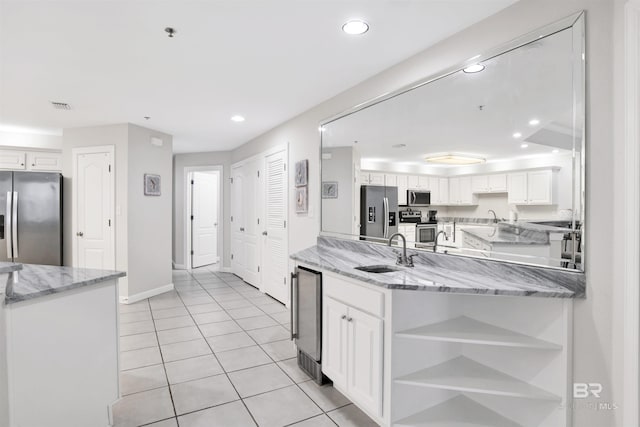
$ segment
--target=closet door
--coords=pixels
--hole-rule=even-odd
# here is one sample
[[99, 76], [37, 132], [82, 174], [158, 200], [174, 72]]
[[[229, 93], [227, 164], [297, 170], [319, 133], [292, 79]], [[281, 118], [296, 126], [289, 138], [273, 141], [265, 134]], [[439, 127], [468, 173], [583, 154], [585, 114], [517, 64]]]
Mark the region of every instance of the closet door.
[[231, 189], [230, 193], [231, 199], [231, 268], [233, 273], [242, 278], [246, 275], [245, 268], [245, 263], [244, 226], [244, 212], [243, 205], [244, 199], [243, 190], [244, 184], [243, 165], [233, 165], [231, 171]]
[[281, 302], [288, 304], [289, 295], [287, 283], [288, 260], [287, 239], [287, 190], [286, 149], [265, 157], [264, 178], [264, 212], [262, 224], [262, 275], [262, 290]]
[[260, 272], [261, 261], [260, 256], [259, 233], [258, 228], [260, 203], [262, 199], [259, 183], [260, 179], [260, 158], [253, 158], [244, 163], [243, 168], [243, 204], [244, 224], [242, 233], [244, 242], [245, 272], [243, 278], [245, 282], [257, 287], [261, 287]]

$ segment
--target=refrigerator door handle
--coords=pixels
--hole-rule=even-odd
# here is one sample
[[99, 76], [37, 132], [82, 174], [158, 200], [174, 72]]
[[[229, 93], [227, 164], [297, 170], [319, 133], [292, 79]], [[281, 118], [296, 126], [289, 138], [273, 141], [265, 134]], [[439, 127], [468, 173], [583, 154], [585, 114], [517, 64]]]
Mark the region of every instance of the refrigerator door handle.
[[298, 311], [297, 310], [297, 299], [293, 297], [296, 286], [294, 286], [294, 282], [297, 282], [298, 274], [296, 273], [291, 273], [290, 285], [291, 289], [290, 296], [290, 321], [291, 341], [298, 338], [297, 329], [295, 324], [295, 320], [297, 320], [297, 316], [294, 317], [294, 310]]
[[13, 192], [12, 213], [12, 237], [13, 255], [14, 261], [18, 256], [18, 226], [17, 222], [18, 214], [18, 192]]
[[384, 204], [384, 213], [383, 217], [384, 225], [383, 229], [384, 231], [384, 238], [388, 238], [389, 226], [389, 206], [388, 199], [386, 196], [383, 200]]
[[5, 222], [6, 238], [7, 256], [10, 261], [12, 258], [12, 246], [11, 242], [12, 242], [11, 236], [12, 230], [12, 202], [11, 204], [12, 196], [12, 192], [8, 191], [6, 197], [6, 209]]

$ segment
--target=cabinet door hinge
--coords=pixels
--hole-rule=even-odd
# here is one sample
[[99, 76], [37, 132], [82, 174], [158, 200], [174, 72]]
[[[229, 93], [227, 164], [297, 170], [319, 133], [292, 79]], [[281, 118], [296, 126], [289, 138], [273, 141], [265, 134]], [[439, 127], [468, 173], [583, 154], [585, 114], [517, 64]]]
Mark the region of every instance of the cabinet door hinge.
[[233, 222], [233, 216], [231, 216], [230, 221]]
[[258, 169], [257, 174], [258, 179], [260, 176], [260, 172]]
[[285, 172], [286, 170], [286, 168], [287, 166], [285, 162], [283, 165]]
[[285, 220], [284, 220], [284, 227], [285, 229], [287, 225], [287, 221]]
[[260, 272], [260, 266], [258, 266], [257, 269], [258, 272]]
[[232, 253], [231, 255], [231, 260], [235, 259], [234, 258], [234, 256]]
[[230, 183], [233, 184], [234, 182], [233, 176], [231, 179], [230, 177]]
[[111, 173], [111, 166], [109, 163], [108, 168], [108, 172]]
[[257, 223], [259, 226], [260, 222], [260, 218], [257, 218]]
[[191, 185], [194, 185], [194, 180], [191, 180]]
[[192, 255], [194, 255], [194, 251], [192, 249], [191, 254]]
[[194, 217], [192, 214], [191, 216], [191, 221], [195, 220], [194, 219]]
[[283, 284], [287, 285], [286, 284], [286, 275], [283, 279]]
[[108, 219], [108, 226], [111, 227], [111, 219]]

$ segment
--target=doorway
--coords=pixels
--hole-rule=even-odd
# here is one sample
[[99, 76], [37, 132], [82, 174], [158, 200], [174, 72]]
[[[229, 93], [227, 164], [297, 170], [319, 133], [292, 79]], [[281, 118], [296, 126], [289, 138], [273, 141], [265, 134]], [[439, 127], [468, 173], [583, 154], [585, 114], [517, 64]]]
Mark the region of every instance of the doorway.
[[214, 265], [220, 263], [223, 242], [222, 225], [222, 167], [218, 166], [202, 167], [185, 168], [186, 181], [185, 186], [185, 264], [188, 269]]

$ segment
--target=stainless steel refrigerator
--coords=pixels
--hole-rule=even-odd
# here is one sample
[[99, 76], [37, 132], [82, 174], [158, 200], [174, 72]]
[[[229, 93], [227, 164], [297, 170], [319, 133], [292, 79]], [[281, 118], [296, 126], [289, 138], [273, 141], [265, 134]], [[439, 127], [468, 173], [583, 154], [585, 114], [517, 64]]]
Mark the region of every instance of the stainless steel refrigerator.
[[398, 231], [398, 191], [397, 187], [362, 185], [361, 190], [360, 234], [362, 236], [377, 238], [388, 238]]
[[58, 173], [24, 172], [0, 171], [0, 260], [5, 261], [33, 264], [62, 265], [62, 175]]

